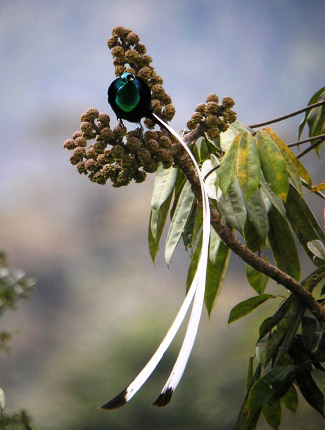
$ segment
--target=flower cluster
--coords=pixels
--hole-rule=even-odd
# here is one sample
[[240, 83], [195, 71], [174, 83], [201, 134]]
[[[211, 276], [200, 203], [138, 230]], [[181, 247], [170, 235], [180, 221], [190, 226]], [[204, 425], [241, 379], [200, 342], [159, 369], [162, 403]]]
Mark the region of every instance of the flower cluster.
[[[108, 41], [108, 46], [111, 50], [116, 76], [120, 76], [125, 72], [129, 72], [145, 80], [152, 92], [152, 103], [153, 111], [165, 121], [169, 121], [175, 116], [175, 109], [172, 103], [171, 97], [166, 93], [162, 85], [163, 80], [156, 72], [152, 64], [152, 58], [146, 54], [146, 49], [145, 45], [141, 43], [138, 35], [130, 30], [120, 26], [113, 29], [112, 34]], [[149, 119], [143, 121], [147, 128], [152, 129], [156, 125]]]
[[191, 130], [197, 127], [200, 123], [204, 121], [208, 128], [207, 134], [212, 138], [217, 137], [219, 133], [228, 130], [229, 124], [235, 121], [237, 117], [235, 112], [231, 110], [235, 103], [232, 98], [228, 97], [224, 97], [220, 106], [218, 97], [214, 94], [210, 94], [206, 99], [206, 104], [200, 104], [196, 107], [195, 111], [190, 119], [187, 123], [187, 127]]
[[[146, 173], [152, 173], [156, 171], [160, 161], [166, 169], [174, 163], [173, 155], [177, 152], [176, 140], [159, 131], [148, 131], [144, 133], [139, 129], [128, 132], [123, 124], [118, 124], [111, 130], [109, 116], [98, 112], [96, 108], [89, 108], [81, 117], [81, 131], [75, 132], [72, 139], [68, 139], [64, 143], [65, 148], [73, 151], [70, 161], [77, 169], [80, 174], [88, 175], [90, 180], [99, 184], [104, 184], [110, 179], [114, 187], [127, 186], [133, 178], [137, 183], [145, 181]], [[87, 146], [87, 141], [95, 139], [95, 142]]]

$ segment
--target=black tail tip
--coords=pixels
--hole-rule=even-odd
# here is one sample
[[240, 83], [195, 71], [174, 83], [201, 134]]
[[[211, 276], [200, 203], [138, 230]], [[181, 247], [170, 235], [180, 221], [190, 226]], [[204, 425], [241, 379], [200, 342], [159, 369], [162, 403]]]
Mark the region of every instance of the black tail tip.
[[173, 393], [173, 389], [172, 388], [168, 388], [165, 392], [161, 393], [160, 395], [153, 404], [153, 406], [155, 406], [162, 407], [167, 405], [170, 401]]
[[127, 403], [126, 398], [127, 390], [127, 386], [124, 390], [111, 400], [99, 408], [106, 410], [109, 410], [119, 408], [126, 404]]

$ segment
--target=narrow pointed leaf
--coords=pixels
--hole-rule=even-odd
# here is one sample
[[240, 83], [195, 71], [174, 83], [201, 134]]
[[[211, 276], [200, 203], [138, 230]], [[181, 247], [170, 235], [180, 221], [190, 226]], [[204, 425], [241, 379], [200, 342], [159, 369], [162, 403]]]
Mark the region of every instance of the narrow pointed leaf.
[[285, 395], [281, 397], [280, 401], [282, 405], [286, 407], [290, 412], [295, 413], [298, 407], [298, 397], [297, 392], [293, 384], [292, 384]]
[[192, 242], [193, 232], [195, 221], [197, 208], [198, 206], [196, 201], [194, 200], [191, 208], [189, 217], [188, 218], [182, 234], [185, 250], [187, 250], [192, 247]]
[[[293, 152], [290, 149], [274, 132], [274, 131], [268, 128], [264, 129], [269, 133], [273, 140], [278, 146], [282, 153], [287, 164], [288, 171], [293, 180], [296, 186], [296, 175], [298, 175], [304, 179], [308, 185], [312, 186], [312, 181], [310, 175]], [[301, 187], [301, 182], [300, 185]]]
[[158, 212], [152, 208], [150, 215], [148, 234], [148, 242], [150, 255], [154, 264], [155, 259], [159, 251], [159, 246], [161, 237], [167, 217], [172, 196], [171, 193], [168, 198], [164, 201], [160, 208]]
[[233, 181], [229, 190], [226, 195], [222, 195], [218, 202], [218, 206], [224, 218], [229, 226], [234, 228], [240, 232], [243, 232], [247, 217], [247, 213], [243, 194], [239, 185], [238, 180], [236, 176], [234, 176]]
[[239, 303], [232, 309], [229, 316], [228, 323], [229, 324], [243, 317], [251, 312], [262, 304], [266, 301], [271, 298], [275, 298], [275, 296], [268, 294], [262, 294], [257, 296], [256, 296]]
[[246, 389], [246, 393], [249, 393], [253, 383], [254, 373], [254, 356], [251, 356], [249, 359], [247, 375]]
[[284, 204], [284, 202], [273, 192], [263, 176], [262, 175], [261, 182], [261, 183], [263, 191], [262, 195], [264, 196], [263, 201], [265, 196], [265, 198], [268, 203], [264, 202], [267, 209], [268, 212], [270, 208], [270, 204], [274, 206], [279, 212], [283, 217], [286, 217], [286, 210]]
[[223, 194], [226, 195], [232, 183], [235, 174], [239, 145], [241, 137], [241, 134], [236, 136], [231, 145], [226, 152], [223, 158], [220, 166], [218, 175], [219, 185], [222, 190]]
[[300, 279], [300, 265], [299, 258], [295, 243], [288, 223], [276, 209], [272, 207], [269, 213], [270, 228], [269, 235], [269, 239], [271, 246], [274, 259], [278, 268], [298, 280]]
[[231, 250], [219, 239], [218, 243], [218, 247], [212, 261], [211, 260], [211, 255], [209, 258], [207, 268], [207, 275], [205, 297], [205, 305], [210, 316], [217, 297], [219, 293], [225, 277], [227, 272], [228, 267], [230, 258]]
[[325, 248], [323, 243], [319, 240], [314, 240], [307, 243], [307, 245], [308, 249], [316, 256], [320, 259], [323, 260], [325, 260]]
[[263, 294], [266, 287], [269, 280], [269, 277], [252, 267], [250, 265], [246, 265], [246, 275], [249, 283], [254, 290], [259, 294]]
[[192, 192], [190, 183], [188, 181], [184, 187], [179, 197], [177, 205], [171, 221], [167, 236], [165, 248], [165, 259], [168, 266], [172, 255], [181, 236], [190, 213], [194, 197]]
[[302, 339], [303, 345], [306, 350], [311, 350], [314, 344], [315, 339], [315, 335], [317, 324], [315, 317], [305, 316], [302, 319]]
[[263, 406], [263, 404], [272, 400], [273, 399], [277, 399], [283, 396], [287, 391], [292, 383], [296, 367], [292, 365], [281, 365], [283, 366], [278, 366], [265, 373], [255, 384], [250, 392], [248, 400], [248, 404], [251, 410], [255, 410]]
[[289, 222], [304, 250], [311, 259], [313, 259], [314, 255], [309, 249], [307, 244], [314, 240], [320, 240], [321, 242], [325, 242], [325, 235], [317, 220], [304, 200], [292, 186], [290, 187], [287, 201], [285, 205]]
[[187, 292], [191, 285], [197, 269], [198, 263], [199, 260], [202, 247], [202, 232], [199, 238], [195, 249], [191, 257], [190, 265], [189, 266], [187, 278], [186, 283], [186, 291], [187, 289]]
[[[324, 86], [323, 88], [321, 88], [313, 95], [309, 101], [308, 106], [322, 100], [324, 98], [325, 88]], [[306, 111], [305, 116], [303, 120], [299, 126], [298, 133], [298, 140], [299, 140], [302, 134], [304, 128], [307, 122], [307, 120], [311, 112], [311, 110], [307, 110], [309, 111]]]
[[156, 175], [152, 197], [151, 203], [151, 207], [158, 212], [162, 204], [165, 202], [172, 192], [174, 188], [178, 172], [176, 168], [171, 167], [167, 169], [163, 168], [162, 164], [159, 164]]
[[266, 421], [270, 426], [273, 430], [278, 430], [279, 426], [281, 422], [281, 406], [280, 401], [274, 401], [272, 402], [268, 402], [263, 404], [262, 411], [263, 415]]
[[311, 192], [315, 192], [316, 193], [321, 191], [325, 191], [325, 183], [321, 183], [316, 186], [311, 188]]
[[317, 386], [324, 395], [325, 395], [325, 371], [320, 369], [314, 369], [311, 371], [311, 375]]
[[253, 225], [261, 240], [261, 243], [265, 243], [266, 238], [268, 234], [269, 228], [269, 224], [268, 217], [264, 202], [260, 190], [256, 189], [255, 191], [246, 202], [246, 206], [248, 218]]
[[270, 135], [265, 130], [259, 130], [257, 133], [257, 144], [262, 170], [265, 178], [274, 193], [283, 200], [285, 201], [288, 193], [289, 183], [288, 174], [286, 164], [278, 147], [273, 141]]
[[246, 132], [241, 135], [238, 152], [237, 161], [236, 172], [240, 186], [247, 200], [254, 193], [259, 185], [261, 176], [261, 172], [260, 161], [255, 139], [251, 133]]
[[307, 402], [317, 411], [324, 417], [324, 395], [319, 389], [311, 375], [311, 369], [299, 369], [296, 374], [296, 381], [301, 393]]

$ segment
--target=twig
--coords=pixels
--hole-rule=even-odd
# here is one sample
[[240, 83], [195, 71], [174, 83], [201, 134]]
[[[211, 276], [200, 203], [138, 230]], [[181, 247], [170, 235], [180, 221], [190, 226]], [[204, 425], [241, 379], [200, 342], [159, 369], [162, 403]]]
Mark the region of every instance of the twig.
[[297, 154], [297, 158], [301, 158], [301, 157], [309, 152], [319, 145], [324, 139], [319, 140], [321, 141], [315, 143], [309, 147], [304, 151], [298, 155]]
[[322, 105], [325, 104], [325, 100], [323, 100], [323, 101], [315, 103], [304, 108], [294, 112], [278, 118], [257, 124], [249, 125], [250, 128], [256, 128], [284, 120], [297, 115], [304, 112], [314, 108]]
[[304, 143], [318, 139], [325, 139], [325, 134], [320, 135], [311, 137], [310, 137], [306, 139], [302, 140], [292, 143], [291, 143], [286, 146], [290, 147], [297, 146]]

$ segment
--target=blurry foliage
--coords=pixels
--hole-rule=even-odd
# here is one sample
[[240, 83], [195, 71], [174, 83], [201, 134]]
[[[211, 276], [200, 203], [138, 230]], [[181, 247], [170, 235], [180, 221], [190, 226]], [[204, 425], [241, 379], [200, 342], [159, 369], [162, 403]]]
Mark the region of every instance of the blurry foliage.
[[[8, 264], [5, 253], [0, 252], [0, 318], [8, 310], [15, 310], [18, 302], [22, 299], [28, 299], [30, 291], [35, 282], [35, 279], [31, 277], [26, 277], [22, 270], [12, 269]], [[10, 415], [3, 413], [5, 406], [5, 395], [2, 389], [0, 387], [0, 429], [7, 430], [36, 430], [36, 427], [32, 425], [30, 419], [24, 410]], [[0, 349], [6, 352], [10, 352], [8, 343], [11, 338], [11, 334], [9, 332], [1, 330], [0, 333]]]

